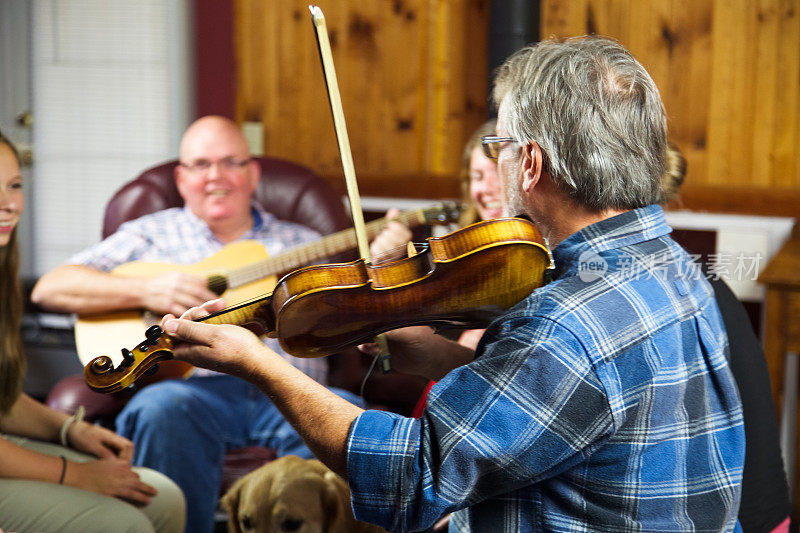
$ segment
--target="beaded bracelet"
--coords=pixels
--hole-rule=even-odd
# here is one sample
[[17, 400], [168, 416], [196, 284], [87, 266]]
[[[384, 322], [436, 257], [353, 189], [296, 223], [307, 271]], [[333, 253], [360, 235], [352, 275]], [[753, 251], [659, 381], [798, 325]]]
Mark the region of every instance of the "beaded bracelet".
[[63, 422], [59, 432], [60, 442], [64, 447], [69, 446], [67, 435], [69, 427], [73, 423], [78, 423], [82, 421], [85, 414], [85, 410], [83, 406], [79, 406], [79, 407], [76, 413], [68, 418]]

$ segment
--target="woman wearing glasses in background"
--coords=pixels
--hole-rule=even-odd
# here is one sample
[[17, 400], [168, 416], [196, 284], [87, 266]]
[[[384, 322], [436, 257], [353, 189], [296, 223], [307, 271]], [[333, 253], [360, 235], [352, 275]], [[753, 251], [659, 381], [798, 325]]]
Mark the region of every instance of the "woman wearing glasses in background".
[[21, 391], [26, 366], [20, 335], [23, 301], [18, 281], [19, 257], [16, 230], [24, 205], [22, 181], [18, 154], [12, 143], [0, 133], [0, 526], [7, 531], [79, 532], [180, 532], [184, 529], [185, 511], [183, 496], [177, 486], [164, 476], [154, 471], [130, 467], [133, 443], [108, 430], [46, 407]]
[[[480, 126], [472, 135], [464, 147], [460, 177], [462, 200], [465, 207], [458, 224], [463, 227], [473, 223], [503, 216], [502, 196], [496, 162], [489, 157], [497, 146], [487, 145], [482, 146], [482, 137], [495, 135], [496, 120], [489, 120]], [[387, 226], [371, 243], [370, 252], [373, 257], [389, 253], [394, 250], [405, 249], [405, 244], [413, 238], [410, 230], [398, 222], [392, 220]], [[464, 331], [459, 337], [458, 342], [463, 345], [475, 349], [484, 329]], [[418, 416], [424, 406], [424, 401], [415, 407], [413, 416]], [[398, 214], [398, 210], [392, 209], [387, 212], [387, 218], [392, 218]], [[365, 345], [364, 350], [372, 352], [374, 345]]]

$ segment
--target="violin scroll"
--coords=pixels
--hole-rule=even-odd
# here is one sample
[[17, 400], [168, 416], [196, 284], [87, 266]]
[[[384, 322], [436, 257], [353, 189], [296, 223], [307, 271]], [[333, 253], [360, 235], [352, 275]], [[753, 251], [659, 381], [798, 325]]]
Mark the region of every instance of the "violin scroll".
[[99, 356], [91, 361], [84, 367], [84, 378], [88, 386], [93, 390], [103, 393], [109, 393], [121, 391], [131, 385], [139, 379], [155, 371], [159, 362], [172, 359], [173, 355], [172, 349], [173, 345], [171, 338], [167, 336], [159, 326], [155, 325], [148, 328], [145, 334], [145, 340], [131, 350], [122, 348], [122, 361], [115, 367], [112, 358], [106, 355]]

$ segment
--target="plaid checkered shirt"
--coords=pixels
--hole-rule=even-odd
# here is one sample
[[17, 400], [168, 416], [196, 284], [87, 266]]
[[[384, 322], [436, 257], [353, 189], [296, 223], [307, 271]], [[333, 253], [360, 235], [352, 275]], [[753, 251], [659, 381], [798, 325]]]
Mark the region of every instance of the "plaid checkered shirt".
[[596, 223], [570, 236], [553, 250], [556, 280], [539, 289], [494, 322], [485, 332], [472, 362], [450, 372], [431, 389], [427, 409], [420, 419], [408, 419], [389, 412], [365, 411], [352, 424], [347, 445], [348, 474], [356, 517], [395, 531], [423, 530], [447, 512], [453, 512], [450, 531], [728, 531], [736, 529], [744, 455], [743, 419], [737, 389], [726, 360], [727, 336], [710, 286], [682, 248], [672, 241], [660, 206], [648, 206]]
[[[138, 260], [163, 262], [175, 264], [190, 264], [202, 261], [222, 249], [225, 245], [217, 239], [205, 222], [198, 218], [186, 207], [163, 210], [122, 224], [116, 232], [102, 241], [70, 258], [66, 263], [89, 266], [107, 272], [123, 264]], [[254, 226], [239, 240], [255, 240], [262, 243], [271, 257], [294, 246], [319, 239], [318, 233], [302, 225], [280, 220], [265, 211], [256, 203], [252, 203]], [[285, 353], [276, 339], [266, 338], [264, 342], [294, 366], [322, 384], [327, 384], [327, 361], [323, 358], [298, 358]], [[197, 368], [192, 376], [203, 376], [217, 374], [212, 371]]]

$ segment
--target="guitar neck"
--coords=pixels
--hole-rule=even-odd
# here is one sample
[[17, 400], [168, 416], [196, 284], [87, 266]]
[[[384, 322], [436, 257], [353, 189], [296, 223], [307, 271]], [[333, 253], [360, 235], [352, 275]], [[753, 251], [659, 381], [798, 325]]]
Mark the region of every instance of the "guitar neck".
[[[276, 256], [232, 270], [228, 275], [229, 287], [235, 288], [260, 279], [291, 271], [323, 258], [329, 257], [357, 247], [356, 233], [352, 227], [324, 237], [317, 241], [307, 244], [294, 247]], [[426, 222], [423, 208], [402, 212], [394, 219], [408, 227], [418, 226]], [[370, 222], [366, 224], [367, 236], [371, 240], [387, 226], [389, 221], [384, 217]]]

